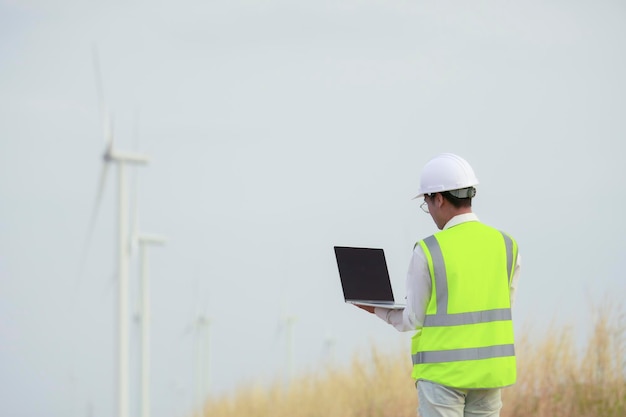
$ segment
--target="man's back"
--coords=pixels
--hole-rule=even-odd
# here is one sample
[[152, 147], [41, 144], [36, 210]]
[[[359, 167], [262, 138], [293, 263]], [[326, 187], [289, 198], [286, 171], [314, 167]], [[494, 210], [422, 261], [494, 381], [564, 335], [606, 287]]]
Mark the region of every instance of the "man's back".
[[466, 222], [437, 233], [419, 242], [426, 256], [433, 280], [432, 293], [427, 307], [423, 329], [413, 337], [412, 352], [414, 365], [413, 378], [430, 380], [446, 386], [465, 388], [494, 388], [510, 385], [515, 382], [515, 360], [513, 344], [513, 327], [511, 319], [509, 286], [512, 273], [512, 260], [517, 256], [517, 246], [509, 236], [479, 222]]

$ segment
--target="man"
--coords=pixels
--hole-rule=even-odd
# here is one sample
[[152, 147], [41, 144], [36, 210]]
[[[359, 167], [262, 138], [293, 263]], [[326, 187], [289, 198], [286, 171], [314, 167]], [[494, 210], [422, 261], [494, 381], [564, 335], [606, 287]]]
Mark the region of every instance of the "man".
[[446, 153], [434, 157], [425, 165], [421, 174], [418, 198], [424, 198], [421, 208], [430, 215], [440, 231], [416, 243], [408, 270], [406, 286], [406, 307], [402, 310], [358, 306], [376, 315], [401, 331], [415, 331], [412, 342], [413, 377], [416, 381], [420, 416], [425, 417], [498, 417], [502, 406], [500, 388], [514, 384], [516, 377], [513, 328], [511, 309], [520, 268], [520, 260], [515, 240], [506, 234], [479, 222], [471, 206], [478, 182], [473, 170], [467, 161], [457, 155]]

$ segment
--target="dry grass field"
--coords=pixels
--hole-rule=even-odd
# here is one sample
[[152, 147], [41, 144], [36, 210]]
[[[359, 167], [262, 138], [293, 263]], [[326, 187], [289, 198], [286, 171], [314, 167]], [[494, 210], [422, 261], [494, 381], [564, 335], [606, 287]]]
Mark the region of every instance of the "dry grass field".
[[577, 331], [589, 330], [574, 327], [562, 328], [552, 327], [543, 338], [532, 339], [525, 333], [516, 347], [519, 356], [518, 375], [518, 384], [504, 391], [504, 405], [502, 417], [538, 416], [542, 417], [626, 417], [626, 318], [619, 308], [607, 304], [592, 312], [593, 326], [584, 347], [577, 349], [574, 340]]
[[[530, 330], [519, 336], [516, 348], [518, 359], [518, 383], [502, 391], [504, 406], [500, 417], [626, 417], [626, 320], [620, 309], [607, 305], [593, 312], [593, 329], [561, 328], [553, 327], [539, 337], [531, 335]], [[213, 417], [417, 417], [417, 396], [409, 374], [411, 366], [407, 348], [401, 352], [383, 355], [374, 347], [363, 357], [356, 357], [350, 365], [343, 368], [329, 368], [300, 376], [286, 389], [279, 381], [268, 388], [243, 387], [228, 396], [210, 399], [206, 404], [204, 416]], [[577, 331], [590, 331], [584, 346], [574, 341]]]

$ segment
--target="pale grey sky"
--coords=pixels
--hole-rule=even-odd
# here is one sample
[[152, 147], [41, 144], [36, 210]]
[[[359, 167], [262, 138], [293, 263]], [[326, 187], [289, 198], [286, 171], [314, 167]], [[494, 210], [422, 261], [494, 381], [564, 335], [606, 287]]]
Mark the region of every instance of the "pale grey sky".
[[[93, 44], [99, 52], [105, 100], [114, 117], [116, 145], [123, 150], [138, 148], [152, 157], [151, 164], [138, 170], [140, 230], [167, 236], [167, 245], [149, 250], [152, 309], [152, 388], [154, 417], [188, 415], [194, 400], [193, 322], [199, 311], [212, 317], [210, 391], [221, 394], [245, 383], [262, 384], [287, 375], [285, 315], [295, 315], [294, 352], [298, 372], [322, 366], [332, 355], [336, 364], [347, 364], [354, 353], [366, 353], [371, 342], [395, 350], [405, 347], [409, 336], [343, 303], [332, 247], [336, 244], [385, 247], [396, 297], [404, 297], [404, 276], [414, 242], [436, 231], [432, 221], [413, 200], [423, 163], [438, 152], [455, 152], [469, 160], [481, 181], [474, 207], [481, 220], [511, 233], [518, 240], [524, 261], [516, 309], [518, 330], [528, 323], [540, 328], [552, 319], [587, 330], [590, 306], [609, 292], [619, 299], [626, 288], [621, 272], [625, 247], [623, 139], [626, 133], [626, 7], [618, 1], [325, 1], [106, 1], [0, 1], [0, 416], [111, 416], [116, 412], [116, 172], [111, 168], [84, 269], [78, 277], [79, 263], [97, 188], [104, 143], [92, 57]], [[132, 416], [137, 415], [138, 327], [132, 324]], [[132, 308], [137, 308], [137, 252], [132, 256]]]

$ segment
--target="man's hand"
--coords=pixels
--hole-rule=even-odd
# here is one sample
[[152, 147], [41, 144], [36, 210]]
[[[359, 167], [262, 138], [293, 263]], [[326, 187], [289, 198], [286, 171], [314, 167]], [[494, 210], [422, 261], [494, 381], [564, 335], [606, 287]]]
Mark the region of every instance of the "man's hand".
[[375, 307], [371, 306], [367, 306], [363, 305], [355, 304], [355, 306], [368, 312], [373, 314], [375, 311], [374, 312]]

